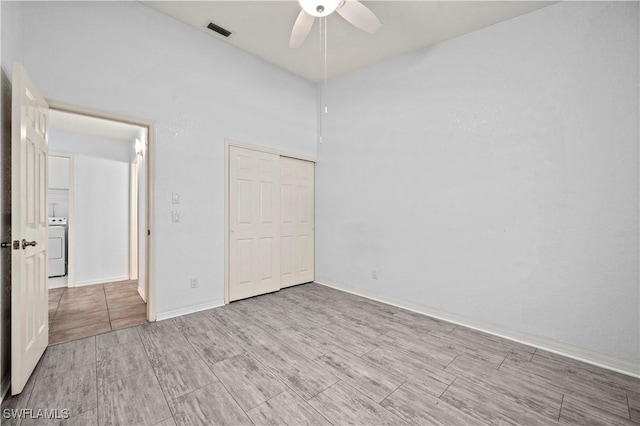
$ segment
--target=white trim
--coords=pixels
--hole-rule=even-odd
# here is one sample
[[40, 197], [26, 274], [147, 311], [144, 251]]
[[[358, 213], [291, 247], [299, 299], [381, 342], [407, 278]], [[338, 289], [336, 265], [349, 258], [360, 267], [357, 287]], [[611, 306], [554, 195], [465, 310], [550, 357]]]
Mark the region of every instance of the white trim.
[[139, 238], [138, 225], [138, 187], [139, 183], [138, 162], [138, 155], [136, 154], [134, 159], [130, 164], [130, 169], [129, 178], [130, 182], [129, 197], [129, 280], [138, 280], [138, 242]]
[[145, 265], [146, 270], [145, 279], [145, 294], [147, 297], [147, 320], [151, 322], [156, 321], [156, 299], [157, 301], [155, 274], [155, 213], [155, 152], [156, 128], [154, 124], [150, 123], [147, 127], [147, 148], [145, 154], [145, 216], [145, 228], [149, 231], [145, 240], [146, 244], [144, 253], [146, 258]]
[[92, 285], [105, 284], [124, 281], [129, 281], [129, 274], [121, 276], [107, 278], [103, 278], [84, 281], [78, 282], [75, 283], [75, 287], [80, 287]]
[[149, 232], [147, 236], [145, 253], [146, 259], [145, 265], [146, 269], [146, 289], [145, 293], [148, 297], [147, 304], [147, 320], [151, 322], [156, 321], [155, 253], [154, 217], [155, 209], [155, 150], [156, 130], [154, 121], [107, 112], [46, 99], [50, 109], [131, 124], [142, 127], [147, 129], [147, 149], [145, 154], [146, 160], [145, 191], [146, 204], [145, 217], [146, 228]]
[[640, 378], [640, 367], [633, 363], [613, 358], [606, 355], [544, 337], [507, 330], [466, 317], [443, 312], [414, 303], [397, 300], [340, 284], [324, 279], [314, 281], [318, 284], [390, 305], [480, 331], [502, 338], [534, 347], [563, 356], [633, 377]]
[[214, 301], [205, 303], [187, 307], [174, 310], [162, 313], [157, 313], [157, 321], [159, 321], [181, 316], [202, 311], [219, 307], [224, 306], [224, 300], [216, 300]]
[[144, 288], [138, 285], [137, 290], [138, 293], [145, 303], [147, 303], [147, 300], [146, 295], [144, 291]]
[[68, 275], [67, 277], [67, 281], [62, 281], [59, 283], [56, 282], [56, 280], [53, 280], [54, 284], [52, 284], [52, 278], [58, 278], [56, 277], [48, 277], [48, 289], [63, 288], [67, 288], [68, 286]]
[[228, 149], [229, 146], [233, 146], [260, 152], [268, 153], [281, 156], [308, 161], [316, 163], [316, 158], [313, 156], [283, 151], [277, 149], [244, 143], [230, 139], [225, 139], [225, 147]]
[[230, 141], [225, 140], [224, 163], [224, 303], [229, 304], [229, 163]]
[[10, 388], [11, 383], [10, 376], [10, 371], [0, 380], [0, 403], [3, 403], [2, 402], [6, 396]]
[[[287, 152], [265, 147], [253, 145], [235, 141], [231, 139], [225, 139], [224, 170], [224, 303], [228, 305], [229, 301], [229, 151], [231, 146], [247, 149], [255, 151], [268, 153], [277, 155], [316, 163], [316, 157]], [[315, 209], [316, 205], [314, 200], [314, 222], [315, 220]], [[315, 166], [314, 168], [314, 186], [315, 184]]]

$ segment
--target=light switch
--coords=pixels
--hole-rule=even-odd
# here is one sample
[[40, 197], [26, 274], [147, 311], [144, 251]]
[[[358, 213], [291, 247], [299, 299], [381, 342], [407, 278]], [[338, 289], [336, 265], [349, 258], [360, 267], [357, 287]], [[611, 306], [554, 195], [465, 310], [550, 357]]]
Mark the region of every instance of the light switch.
[[172, 192], [172, 204], [180, 204], [180, 196], [179, 194], [174, 192], [173, 194]]
[[172, 211], [172, 222], [180, 222], [180, 213], [181, 212], [173, 210], [175, 211]]

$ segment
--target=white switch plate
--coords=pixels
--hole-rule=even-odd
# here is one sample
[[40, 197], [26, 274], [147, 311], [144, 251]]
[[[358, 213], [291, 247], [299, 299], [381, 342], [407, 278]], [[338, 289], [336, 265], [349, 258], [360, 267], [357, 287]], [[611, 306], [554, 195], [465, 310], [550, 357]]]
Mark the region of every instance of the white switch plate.
[[178, 211], [172, 211], [172, 222], [180, 222], [180, 212]]
[[378, 278], [378, 271], [379, 273], [378, 269], [373, 269], [372, 272], [372, 278], [377, 280]]
[[180, 195], [177, 193], [172, 193], [172, 204], [180, 204]]
[[191, 288], [193, 289], [198, 287], [198, 279], [196, 278], [191, 278], [190, 283]]

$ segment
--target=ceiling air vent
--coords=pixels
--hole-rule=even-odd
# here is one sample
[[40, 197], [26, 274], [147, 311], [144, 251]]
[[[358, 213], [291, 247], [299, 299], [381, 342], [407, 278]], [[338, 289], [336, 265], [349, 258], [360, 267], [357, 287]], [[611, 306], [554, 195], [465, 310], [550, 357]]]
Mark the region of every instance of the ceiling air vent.
[[212, 22], [209, 22], [205, 27], [225, 37], [229, 37], [232, 33], [229, 31], [217, 25]]

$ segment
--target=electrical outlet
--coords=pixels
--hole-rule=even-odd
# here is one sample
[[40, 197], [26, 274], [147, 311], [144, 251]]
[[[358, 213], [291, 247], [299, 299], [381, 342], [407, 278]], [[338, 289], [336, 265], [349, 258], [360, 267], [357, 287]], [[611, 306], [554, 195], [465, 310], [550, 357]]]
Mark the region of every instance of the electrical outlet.
[[173, 210], [175, 211], [172, 211], [172, 222], [180, 222], [180, 213], [181, 212]]
[[379, 273], [378, 269], [374, 268], [373, 270], [372, 268], [372, 278], [377, 280], [378, 278], [378, 273]]
[[172, 193], [172, 204], [180, 204], [180, 195], [177, 193]]
[[198, 287], [198, 279], [196, 278], [191, 278], [190, 283], [191, 288], [194, 289]]

